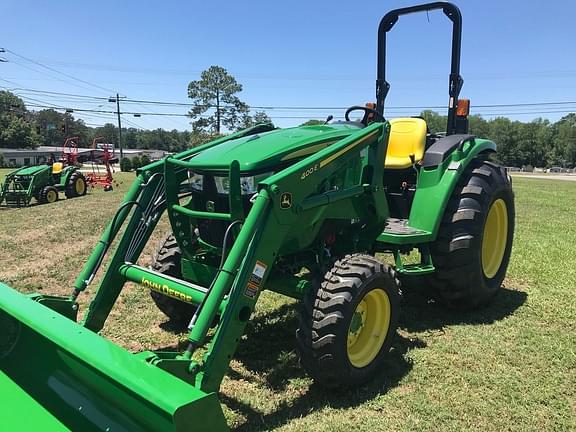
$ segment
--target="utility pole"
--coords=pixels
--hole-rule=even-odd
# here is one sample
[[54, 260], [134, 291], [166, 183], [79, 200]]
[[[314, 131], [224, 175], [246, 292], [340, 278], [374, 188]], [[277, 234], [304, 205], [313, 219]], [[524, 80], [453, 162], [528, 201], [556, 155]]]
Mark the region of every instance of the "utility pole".
[[120, 102], [119, 104], [120, 99], [119, 95], [117, 92], [116, 97], [111, 97], [109, 98], [109, 102], [116, 102], [117, 106], [117, 112], [116, 110], [118, 122], [118, 143], [120, 154], [120, 159], [124, 158], [123, 157], [122, 138], [122, 130], [121, 121]]
[[66, 138], [70, 135], [69, 118], [69, 114], [73, 113], [73, 110], [71, 109], [67, 109], [65, 110], [64, 119], [64, 128], [65, 138]]

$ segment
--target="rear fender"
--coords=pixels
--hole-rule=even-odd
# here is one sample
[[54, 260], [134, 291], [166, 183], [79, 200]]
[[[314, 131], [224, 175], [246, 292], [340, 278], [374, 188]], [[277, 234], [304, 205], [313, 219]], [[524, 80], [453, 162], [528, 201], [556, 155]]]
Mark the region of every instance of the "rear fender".
[[64, 169], [61, 174], [60, 179], [59, 185], [64, 188], [68, 183], [71, 176], [77, 169], [78, 168], [70, 166], [65, 168]]
[[457, 147], [441, 161], [436, 165], [423, 166], [420, 172], [414, 200], [410, 212], [409, 223], [411, 227], [431, 233], [431, 241], [435, 240], [438, 232], [439, 226], [447, 204], [458, 181], [470, 163], [480, 155], [496, 152], [496, 144], [491, 141], [472, 137]]

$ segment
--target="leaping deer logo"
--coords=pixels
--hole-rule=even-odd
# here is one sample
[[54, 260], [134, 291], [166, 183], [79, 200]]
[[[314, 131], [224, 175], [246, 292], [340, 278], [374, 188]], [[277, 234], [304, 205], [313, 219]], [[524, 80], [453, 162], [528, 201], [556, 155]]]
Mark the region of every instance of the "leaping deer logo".
[[292, 197], [291, 193], [286, 192], [282, 194], [281, 197], [280, 205], [282, 209], [287, 209], [291, 207], [292, 203]]

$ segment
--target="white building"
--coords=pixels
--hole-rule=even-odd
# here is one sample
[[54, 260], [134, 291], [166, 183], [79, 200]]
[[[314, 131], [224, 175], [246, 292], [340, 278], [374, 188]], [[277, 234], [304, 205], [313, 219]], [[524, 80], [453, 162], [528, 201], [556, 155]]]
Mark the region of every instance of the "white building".
[[[45, 164], [49, 159], [56, 160], [61, 159], [63, 153], [62, 146], [40, 146], [34, 149], [22, 149], [0, 148], [0, 153], [3, 154], [6, 164], [16, 167]], [[161, 150], [139, 149], [123, 149], [123, 155], [130, 158], [146, 154], [152, 160], [157, 160], [165, 157], [165, 152]], [[101, 159], [104, 149], [78, 148], [78, 161], [83, 162]], [[115, 149], [115, 157], [119, 157], [119, 150]]]

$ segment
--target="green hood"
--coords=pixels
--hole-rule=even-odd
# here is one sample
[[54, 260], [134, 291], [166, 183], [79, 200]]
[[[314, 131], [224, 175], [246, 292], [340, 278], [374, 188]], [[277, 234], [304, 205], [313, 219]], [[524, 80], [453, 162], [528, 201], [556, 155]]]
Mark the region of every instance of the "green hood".
[[12, 174], [22, 175], [23, 176], [34, 175], [40, 172], [50, 168], [49, 166], [45, 165], [38, 165], [40, 166], [35, 166], [25, 167], [13, 172]]
[[334, 125], [324, 125], [306, 126], [275, 130], [228, 141], [222, 144], [208, 149], [195, 156], [193, 160], [209, 169], [211, 165], [228, 165], [234, 160], [238, 160], [242, 172], [260, 171], [276, 166], [285, 162], [288, 164], [318, 151], [337, 141], [346, 137], [358, 131], [359, 127], [347, 124], [336, 124]]

